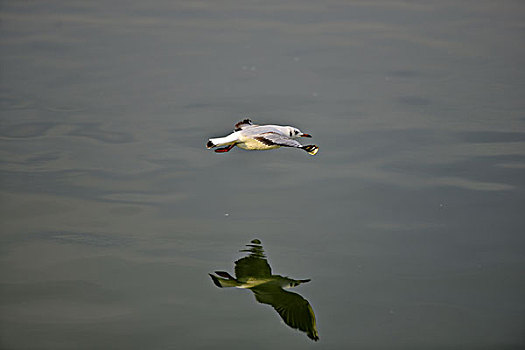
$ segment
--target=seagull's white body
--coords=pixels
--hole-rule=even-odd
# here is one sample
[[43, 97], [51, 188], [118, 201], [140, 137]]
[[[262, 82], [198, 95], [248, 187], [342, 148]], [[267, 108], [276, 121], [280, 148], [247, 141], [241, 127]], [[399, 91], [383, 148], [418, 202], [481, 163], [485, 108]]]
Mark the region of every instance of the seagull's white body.
[[303, 145], [296, 140], [297, 137], [312, 137], [308, 134], [302, 133], [299, 129], [290, 126], [268, 125], [255, 125], [248, 118], [235, 125], [234, 132], [227, 136], [223, 137], [208, 139], [207, 148], [219, 147], [223, 147], [216, 150], [216, 152], [227, 152], [236, 146], [246, 150], [266, 150], [275, 149], [281, 147], [290, 147], [301, 148], [313, 156], [319, 151], [316, 145]]

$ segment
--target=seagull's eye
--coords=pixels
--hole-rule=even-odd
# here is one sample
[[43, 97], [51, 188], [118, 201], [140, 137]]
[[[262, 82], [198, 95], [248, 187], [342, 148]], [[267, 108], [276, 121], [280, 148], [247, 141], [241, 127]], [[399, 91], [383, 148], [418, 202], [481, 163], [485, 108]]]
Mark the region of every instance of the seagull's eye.
[[296, 135], [299, 133], [296, 129], [295, 132]]

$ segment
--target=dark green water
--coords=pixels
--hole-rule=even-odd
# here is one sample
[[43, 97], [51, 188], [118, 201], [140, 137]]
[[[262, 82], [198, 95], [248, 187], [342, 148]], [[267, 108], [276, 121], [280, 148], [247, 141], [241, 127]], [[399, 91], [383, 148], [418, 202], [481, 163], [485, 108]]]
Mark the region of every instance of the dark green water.
[[[7, 349], [450, 349], [517, 349], [525, 346], [525, 35], [525, 5], [518, 1], [89, 1], [5, 1], [0, 4], [0, 223], [0, 347]], [[232, 271], [240, 250], [254, 238], [261, 240], [274, 273], [312, 281], [293, 290], [309, 301], [315, 312], [320, 340], [314, 343], [303, 334], [286, 326], [269, 306], [257, 303], [249, 290], [218, 289], [207, 274], [217, 270]], [[206, 139], [228, 134], [236, 122], [248, 116], [258, 123], [293, 125], [308, 133], [321, 150], [314, 157], [293, 148], [254, 153], [237, 149], [219, 155], [205, 148]]]

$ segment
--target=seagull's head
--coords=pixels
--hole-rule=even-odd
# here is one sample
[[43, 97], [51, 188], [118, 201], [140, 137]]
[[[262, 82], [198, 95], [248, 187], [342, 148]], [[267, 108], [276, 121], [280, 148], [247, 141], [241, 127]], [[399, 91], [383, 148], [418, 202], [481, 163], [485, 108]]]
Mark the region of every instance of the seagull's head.
[[291, 127], [287, 127], [288, 131], [289, 137], [293, 138], [304, 137], [308, 137], [308, 138], [312, 137], [311, 135], [306, 133], [302, 133], [299, 129], [289, 126]]

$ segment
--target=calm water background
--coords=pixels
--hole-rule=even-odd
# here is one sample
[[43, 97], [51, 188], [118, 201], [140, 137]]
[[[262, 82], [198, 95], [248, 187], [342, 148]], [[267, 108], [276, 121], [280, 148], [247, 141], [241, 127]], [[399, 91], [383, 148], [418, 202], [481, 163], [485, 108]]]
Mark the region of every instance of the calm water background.
[[[0, 346], [6, 349], [277, 349], [496, 349], [518, 349], [525, 345], [525, 19], [525, 3], [518, 1], [40, 1], [5, 1], [0, 2], [1, 127]], [[270, 307], [257, 304], [249, 291], [216, 289], [206, 273], [216, 270], [231, 270], [241, 248], [253, 238], [261, 239], [274, 272], [313, 281], [297, 289], [315, 309], [321, 339], [317, 344], [284, 325]], [[204, 149], [208, 137], [225, 135], [245, 115], [257, 122], [293, 125], [313, 135], [321, 150], [315, 158], [293, 148], [254, 153], [237, 149], [222, 155]]]

